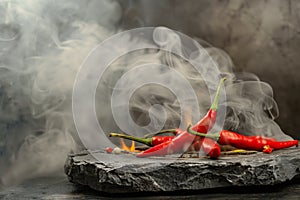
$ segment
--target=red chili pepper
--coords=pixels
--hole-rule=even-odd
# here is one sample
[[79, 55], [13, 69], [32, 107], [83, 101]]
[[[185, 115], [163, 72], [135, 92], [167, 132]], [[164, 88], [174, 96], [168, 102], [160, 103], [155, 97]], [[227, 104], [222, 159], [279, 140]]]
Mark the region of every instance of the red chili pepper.
[[209, 110], [205, 116], [196, 124], [192, 127], [192, 130], [203, 133], [207, 133], [213, 126], [216, 120], [217, 116], [218, 104], [221, 88], [223, 83], [226, 79], [227, 78], [222, 78], [219, 83], [215, 98]]
[[[168, 154], [185, 152], [194, 141], [197, 141], [194, 139], [199, 139], [198, 137], [194, 138], [196, 137], [186, 131], [181, 134], [175, 137], [172, 141], [168, 141], [151, 148], [141, 153], [137, 154], [137, 157], [142, 157], [153, 156], [164, 155]], [[215, 99], [210, 109], [205, 117], [201, 120], [194, 126], [195, 130], [202, 130], [209, 131], [212, 127], [216, 120], [216, 115], [218, 107], [218, 101], [221, 88], [222, 85], [225, 79], [226, 78], [222, 78], [220, 81]], [[207, 143], [206, 149], [208, 149], [208, 145], [213, 143]], [[211, 145], [211, 149], [215, 148]]]
[[164, 155], [176, 153], [183, 152], [187, 150], [194, 140], [195, 136], [191, 134], [190, 134], [186, 131], [181, 134], [177, 136], [170, 141], [165, 142], [148, 149], [141, 153], [137, 154], [137, 158], [138, 157], [159, 156]]
[[273, 149], [275, 150], [292, 147], [293, 146], [298, 146], [298, 140], [284, 141], [276, 141], [276, 140], [272, 138], [268, 138], [260, 136], [246, 136], [230, 131], [226, 130], [222, 130], [219, 134], [210, 134], [200, 133], [196, 132], [189, 127], [188, 132], [198, 136], [207, 137], [216, 140], [219, 144], [224, 145], [229, 145], [234, 146], [234, 147], [243, 149], [252, 150], [262, 151], [266, 153], [270, 153]]
[[211, 158], [215, 159], [219, 157], [221, 153], [221, 150], [219, 145], [213, 140], [209, 138], [201, 138], [202, 142], [201, 147], [206, 154]]
[[237, 133], [230, 131], [224, 130], [220, 132], [218, 143], [222, 145], [228, 144], [233, 146], [237, 148], [253, 150], [262, 151], [266, 145], [275, 150], [292, 147], [293, 146], [298, 146], [298, 140], [284, 141], [277, 141], [272, 138], [259, 137], [247, 136], [241, 135]]
[[158, 145], [167, 141], [171, 141], [175, 136], [156, 136], [152, 137], [152, 146], [154, 146]]

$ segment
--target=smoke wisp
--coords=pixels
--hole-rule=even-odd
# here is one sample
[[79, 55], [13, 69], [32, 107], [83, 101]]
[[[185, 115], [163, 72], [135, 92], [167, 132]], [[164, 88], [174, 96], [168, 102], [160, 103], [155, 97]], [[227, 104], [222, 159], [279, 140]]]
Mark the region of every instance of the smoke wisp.
[[[78, 149], [76, 133], [72, 113], [72, 93], [75, 77], [81, 64], [92, 49], [102, 41], [115, 33], [119, 32], [118, 25], [121, 19], [122, 9], [116, 1], [99, 1], [95, 0], [85, 1], [65, 1], [51, 0], [43, 1], [33, 0], [21, 1], [0, 1], [0, 156], [0, 173], [2, 184], [10, 185], [29, 178], [54, 174], [62, 174], [64, 162], [68, 153]], [[209, 53], [203, 57], [196, 52], [185, 52], [189, 56], [189, 60], [184, 60], [175, 55], [165, 51], [149, 50], [142, 50], [130, 53], [119, 58], [107, 69], [99, 82], [96, 95], [96, 105], [98, 120], [106, 133], [119, 130], [140, 136], [147, 132], [154, 131], [158, 129], [179, 126], [181, 121], [188, 122], [189, 117], [194, 123], [206, 112], [210, 105], [218, 76], [212, 68], [203, 68], [200, 77], [191, 64], [200, 57], [201, 64], [205, 64], [211, 58], [217, 63], [218, 69], [222, 74], [228, 76], [225, 87], [226, 95], [226, 100], [221, 101], [221, 107], [226, 108], [224, 127], [247, 135], [262, 135], [274, 137], [280, 140], [289, 139], [280, 129], [274, 120], [278, 115], [277, 105], [273, 98], [272, 88], [266, 83], [260, 81], [255, 75], [246, 73], [233, 74], [233, 62], [225, 52], [208, 44], [200, 39], [196, 39]], [[186, 91], [176, 92], [176, 88], [172, 89], [156, 84], [140, 85], [134, 92], [128, 101], [119, 100], [114, 105], [117, 110], [129, 105], [130, 116], [119, 115], [126, 120], [133, 119], [122, 127], [115, 122], [111, 104], [111, 98], [114, 92], [120, 95], [130, 93], [133, 85], [150, 77], [165, 81], [166, 84], [177, 86], [186, 83], [178, 81], [181, 76], [187, 80], [195, 92], [196, 99], [191, 96], [184, 98], [185, 109], [181, 109], [179, 96]], [[184, 53], [181, 42], [172, 31], [158, 28], [154, 38], [157, 44]], [[148, 67], [152, 74], [146, 74], [141, 71], [129, 72], [139, 66], [144, 66], [152, 63], [157, 64], [157, 68]], [[142, 42], [132, 38], [128, 38], [122, 42]], [[127, 81], [117, 83], [125, 73]], [[192, 106], [194, 100], [198, 100], [196, 106]]]
[[26, 1], [2, 0], [0, 4], [0, 136], [0, 176], [3, 184], [8, 185], [13, 184], [27, 178], [63, 172], [63, 164], [69, 152], [77, 148], [73, 137], [75, 130], [72, 118], [71, 99], [73, 84], [77, 71], [84, 59], [91, 49], [100, 42], [117, 31], [116, 26], [120, 18], [121, 11], [119, 4], [114, 1], [98, 1], [94, 0], [86, 1], [66, 1], [50, 0], [44, 1], [32, 0]]

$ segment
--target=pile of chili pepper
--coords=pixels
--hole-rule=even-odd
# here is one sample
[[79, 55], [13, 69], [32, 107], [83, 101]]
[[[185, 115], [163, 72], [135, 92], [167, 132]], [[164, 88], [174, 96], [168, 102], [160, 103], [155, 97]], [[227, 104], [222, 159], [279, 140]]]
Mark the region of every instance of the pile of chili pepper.
[[[217, 158], [220, 154], [221, 150], [219, 145], [213, 140], [209, 138], [204, 139], [200, 137], [196, 137], [195, 135], [191, 134], [187, 131], [184, 131], [180, 134], [179, 134], [171, 140], [165, 142], [157, 145], [148, 149], [141, 153], [137, 154], [137, 158], [138, 157], [159, 156], [169, 154], [177, 153], [181, 153], [185, 152], [190, 149], [199, 150], [202, 148], [206, 154], [213, 158]], [[219, 83], [218, 88], [216, 92], [216, 95], [212, 104], [206, 115], [195, 125], [191, 128], [195, 131], [203, 131], [204, 134], [211, 130], [216, 120], [218, 107], [218, 103], [221, 90], [223, 83], [227, 78], [222, 78]]]
[[[176, 153], [182, 153], [188, 151], [199, 151], [201, 148], [206, 154], [212, 158], [218, 158], [222, 152], [219, 145], [230, 145], [236, 148], [248, 150], [252, 150], [261, 151], [265, 153], [270, 153], [275, 150], [286, 148], [294, 146], [298, 146], [298, 140], [286, 141], [278, 141], [272, 138], [268, 138], [260, 136], [246, 136], [227, 130], [223, 130], [218, 133], [212, 134], [206, 134], [212, 128], [215, 123], [217, 116], [218, 104], [221, 87], [226, 78], [220, 79], [220, 81], [215, 98], [207, 114], [194, 126], [189, 126], [187, 130], [174, 129], [164, 130], [157, 133], [150, 137], [138, 138], [126, 134], [112, 133], [109, 135], [112, 137], [119, 137], [136, 141], [147, 145], [151, 147], [143, 152], [138, 154], [137, 157], [159, 156]], [[156, 134], [168, 132], [175, 134], [173, 136], [160, 136]]]
[[[188, 131], [182, 131], [175, 128], [175, 132], [177, 132], [176, 136], [172, 138], [166, 138], [164, 142], [158, 144], [153, 146], [155, 142], [153, 142], [153, 138], [146, 142], [147, 143], [154, 147], [152, 147], [141, 153], [137, 154], [137, 158], [138, 157], [159, 156], [168, 154], [179, 153], [184, 152], [190, 149], [199, 150], [202, 148], [206, 154], [213, 158], [217, 158], [220, 154], [221, 150], [218, 144], [213, 140], [209, 138], [205, 139], [201, 138], [189, 133]], [[226, 78], [221, 78], [213, 103], [211, 107], [207, 113], [197, 124], [192, 127], [193, 130], [207, 133], [213, 126], [216, 120], [218, 107], [218, 103], [221, 89], [222, 85]], [[117, 136], [116, 134], [112, 134], [109, 136]], [[154, 141], [158, 141], [158, 138], [154, 138]]]

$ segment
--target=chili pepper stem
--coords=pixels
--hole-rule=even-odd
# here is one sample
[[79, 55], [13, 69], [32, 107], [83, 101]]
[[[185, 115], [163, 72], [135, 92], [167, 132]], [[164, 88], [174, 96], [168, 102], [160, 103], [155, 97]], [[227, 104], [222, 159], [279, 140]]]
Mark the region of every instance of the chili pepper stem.
[[220, 134], [218, 133], [209, 134], [201, 133], [198, 132], [193, 130], [191, 125], [189, 125], [187, 129], [188, 132], [194, 135], [196, 135], [202, 137], [206, 137], [212, 139], [216, 141], [218, 141], [220, 137]]
[[176, 129], [165, 129], [163, 130], [162, 130], [158, 132], [157, 133], [157, 134], [168, 133], [175, 133], [176, 131]]
[[223, 84], [226, 79], [225, 77], [221, 79], [218, 86], [217, 90], [216, 95], [210, 109], [216, 111], [218, 108], [218, 103], [221, 89]]
[[120, 133], [109, 133], [111, 134], [108, 136], [112, 137], [117, 137], [131, 140], [142, 143], [143, 144], [145, 144], [149, 146], [152, 146], [152, 138], [140, 138], [124, 134]]
[[148, 138], [151, 137], [165, 133], [171, 133], [176, 134], [177, 130], [178, 129], [166, 129], [162, 130], [158, 132], [154, 133], [151, 133], [144, 135], [144, 138]]

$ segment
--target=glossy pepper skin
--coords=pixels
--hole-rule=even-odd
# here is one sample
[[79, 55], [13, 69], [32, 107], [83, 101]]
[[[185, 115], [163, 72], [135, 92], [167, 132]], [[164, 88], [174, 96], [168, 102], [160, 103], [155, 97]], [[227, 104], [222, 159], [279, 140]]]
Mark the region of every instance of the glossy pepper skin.
[[213, 108], [210, 108], [206, 115], [195, 125], [191, 128], [195, 131], [203, 133], [207, 133], [213, 126], [216, 120], [217, 116], [217, 109]]
[[217, 142], [210, 138], [198, 137], [194, 140], [193, 144], [189, 147], [188, 151], [198, 151], [203, 150], [207, 156], [208, 155], [211, 158], [215, 159], [219, 157], [221, 153], [221, 149]]
[[152, 136], [152, 141], [151, 146], [155, 146], [165, 142], [168, 141], [172, 141], [170, 140], [174, 139], [175, 136], [154, 136], [153, 138]]
[[[160, 144], [149, 149], [141, 153], [137, 154], [137, 158], [138, 157], [159, 156], [164, 155], [176, 153], [181, 153], [187, 151], [191, 144], [196, 141], [200, 137], [196, 137], [192, 134], [186, 131], [184, 131], [184, 132], [178, 135], [173, 139], [172, 140], [165, 143]], [[226, 80], [223, 77], [220, 81], [214, 101], [211, 107], [205, 117], [200, 120], [193, 128], [193, 129], [198, 130], [202, 130], [209, 131], [212, 127], [214, 124], [216, 120], [216, 115], [218, 107], [218, 103], [221, 87], [223, 83]], [[207, 140], [210, 142], [204, 143], [206, 146], [206, 153], [211, 152], [214, 147], [218, 144], [213, 141], [212, 141]], [[209, 149], [209, 145], [212, 145], [211, 149]]]
[[170, 141], [165, 142], [148, 149], [141, 153], [137, 154], [137, 157], [159, 156], [170, 154], [183, 152], [187, 151], [189, 147], [193, 142], [195, 138], [196, 137], [186, 131], [181, 134], [177, 136]]
[[277, 141], [273, 138], [269, 138], [260, 136], [246, 136], [230, 131], [226, 130], [222, 130], [219, 134], [210, 134], [208, 135], [204, 133], [200, 133], [196, 132], [189, 127], [188, 130], [191, 134], [194, 134], [198, 136], [207, 137], [216, 140], [219, 144], [224, 145], [230, 145], [237, 148], [249, 150], [263, 151], [265, 153], [270, 153], [274, 150], [282, 149], [284, 148], [288, 148], [294, 146], [298, 147], [298, 140], [284, 141]]
[[225, 130], [221, 130], [219, 138], [218, 143], [222, 145], [228, 144], [234, 146], [234, 147], [243, 149], [252, 150], [263, 151], [265, 147], [265, 146], [269, 146], [271, 149], [275, 150], [292, 147], [293, 146], [298, 146], [298, 140], [284, 141], [277, 141], [271, 138], [257, 137], [249, 136], [245, 136], [231, 131]]
[[[181, 153], [187, 151], [198, 151], [201, 149], [209, 156], [212, 158], [218, 158], [221, 152], [220, 146], [213, 140], [209, 138], [201, 138], [197, 140], [196, 140], [190, 145], [183, 147], [181, 145], [177, 145], [176, 142], [174, 144], [173, 140], [162, 143], [144, 151], [143, 153], [137, 154], [137, 157], [141, 157], [140, 158], [144, 157], [155, 156], [159, 156], [176, 153]], [[187, 134], [182, 134], [184, 138]]]
[[221, 90], [222, 85], [226, 78], [222, 78], [220, 81], [216, 94], [215, 98], [209, 110], [205, 116], [197, 123], [191, 129], [197, 132], [206, 133], [212, 128], [215, 123], [217, 117], [218, 103]]

